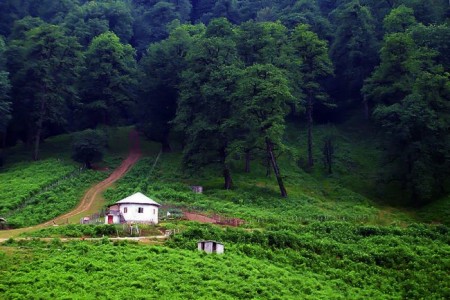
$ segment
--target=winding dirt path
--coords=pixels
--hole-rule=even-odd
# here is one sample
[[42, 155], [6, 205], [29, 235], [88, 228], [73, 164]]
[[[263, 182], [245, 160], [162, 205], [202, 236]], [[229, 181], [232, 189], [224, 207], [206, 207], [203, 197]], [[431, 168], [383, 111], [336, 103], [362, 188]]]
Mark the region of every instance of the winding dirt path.
[[128, 156], [117, 169], [115, 169], [109, 177], [101, 182], [92, 187], [87, 191], [78, 205], [75, 209], [50, 221], [30, 227], [11, 230], [0, 231], [0, 241], [16, 236], [22, 233], [31, 231], [57, 224], [65, 223], [67, 219], [81, 214], [90, 210], [95, 202], [96, 197], [118, 180], [124, 176], [127, 172], [140, 158], [142, 154], [140, 147], [139, 134], [134, 130], [130, 132], [129, 136], [131, 148]]

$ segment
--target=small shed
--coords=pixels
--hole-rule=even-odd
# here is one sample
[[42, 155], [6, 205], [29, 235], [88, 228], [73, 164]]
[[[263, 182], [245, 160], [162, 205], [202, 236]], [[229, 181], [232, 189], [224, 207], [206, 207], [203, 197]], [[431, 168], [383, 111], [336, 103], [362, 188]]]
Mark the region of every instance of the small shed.
[[208, 240], [198, 241], [198, 250], [200, 251], [204, 251], [207, 253], [212, 253], [223, 254], [224, 252], [224, 245], [221, 243], [216, 241]]
[[157, 224], [160, 204], [141, 193], [137, 193], [117, 202], [109, 207], [109, 209], [105, 216], [105, 224], [116, 224], [132, 222], [133, 223], [146, 223]]
[[3, 218], [0, 217], [0, 229], [5, 229], [7, 226], [7, 220]]
[[198, 194], [202, 194], [203, 192], [203, 187], [201, 186], [191, 186], [191, 190], [195, 193]]

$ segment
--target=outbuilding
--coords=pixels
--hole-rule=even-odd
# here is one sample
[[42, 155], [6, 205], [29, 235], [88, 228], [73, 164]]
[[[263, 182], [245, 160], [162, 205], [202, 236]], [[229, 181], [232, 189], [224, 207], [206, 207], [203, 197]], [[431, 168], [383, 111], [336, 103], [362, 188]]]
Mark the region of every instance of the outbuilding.
[[223, 254], [224, 252], [224, 246], [222, 243], [215, 241], [208, 240], [198, 241], [198, 250], [200, 251], [204, 251], [208, 253], [212, 253]]
[[139, 192], [121, 200], [110, 206], [105, 216], [105, 224], [137, 223], [157, 224], [158, 220], [159, 208], [161, 205], [156, 202], [143, 194]]

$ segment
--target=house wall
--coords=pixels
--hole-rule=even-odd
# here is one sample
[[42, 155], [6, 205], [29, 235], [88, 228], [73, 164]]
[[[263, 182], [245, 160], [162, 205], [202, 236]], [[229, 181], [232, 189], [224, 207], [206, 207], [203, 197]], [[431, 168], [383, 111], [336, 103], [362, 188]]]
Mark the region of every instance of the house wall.
[[[151, 205], [147, 204], [120, 204], [119, 209], [122, 214], [127, 222], [151, 222], [157, 224], [158, 222], [158, 206]], [[143, 212], [139, 214], [139, 208], [143, 208]]]
[[[117, 215], [113, 215], [113, 224], [120, 224], [120, 217]], [[108, 221], [108, 215], [105, 215], [105, 224], [109, 224]]]

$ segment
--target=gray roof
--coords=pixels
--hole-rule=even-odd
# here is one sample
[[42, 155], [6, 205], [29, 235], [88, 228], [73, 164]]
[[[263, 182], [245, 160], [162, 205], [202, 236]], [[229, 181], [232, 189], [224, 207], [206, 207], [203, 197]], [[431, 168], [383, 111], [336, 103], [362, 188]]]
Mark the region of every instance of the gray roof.
[[149, 205], [162, 206], [156, 202], [143, 194], [139, 192], [115, 203], [116, 204], [145, 204]]

